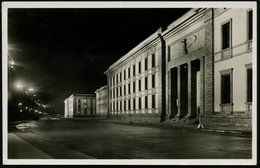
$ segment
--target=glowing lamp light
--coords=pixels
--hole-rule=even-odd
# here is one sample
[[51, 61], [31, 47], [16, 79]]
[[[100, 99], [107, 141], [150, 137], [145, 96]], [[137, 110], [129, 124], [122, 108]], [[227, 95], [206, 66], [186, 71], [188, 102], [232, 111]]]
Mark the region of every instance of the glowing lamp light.
[[14, 65], [15, 64], [13, 60], [12, 62], [11, 60], [10, 65]]
[[19, 111], [22, 112], [22, 110]]
[[29, 88], [28, 91], [33, 92], [35, 90], [33, 88]]
[[20, 102], [19, 101], [18, 106], [21, 106], [23, 104]]
[[16, 88], [21, 89], [24, 87], [22, 83], [20, 82], [19, 81], [16, 85]]
[[25, 107], [25, 109], [28, 109], [28, 107]]

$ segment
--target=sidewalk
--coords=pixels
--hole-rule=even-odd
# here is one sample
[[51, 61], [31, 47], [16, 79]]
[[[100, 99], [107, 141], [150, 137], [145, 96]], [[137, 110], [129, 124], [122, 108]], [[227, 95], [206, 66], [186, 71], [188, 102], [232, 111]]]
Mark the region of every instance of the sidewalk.
[[25, 141], [14, 134], [12, 133], [8, 133], [8, 159], [52, 159], [52, 157], [34, 146]]
[[198, 124], [182, 124], [165, 122], [157, 123], [152, 122], [142, 123], [137, 122], [131, 123], [126, 121], [116, 120], [104, 120], [105, 122], [109, 122], [119, 124], [133, 125], [140, 126], [151, 126], [156, 127], [173, 128], [183, 128], [196, 130], [212, 132], [224, 133], [231, 134], [242, 135], [251, 136], [252, 132], [247, 130], [238, 130], [237, 128], [229, 127], [220, 127], [216, 128], [210, 127], [206, 127], [202, 129], [199, 129], [197, 128]]

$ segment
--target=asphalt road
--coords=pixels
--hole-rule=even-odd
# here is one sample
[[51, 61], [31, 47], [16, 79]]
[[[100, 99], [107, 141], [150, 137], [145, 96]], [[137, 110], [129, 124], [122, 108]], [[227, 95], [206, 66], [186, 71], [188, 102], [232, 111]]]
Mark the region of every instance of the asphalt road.
[[[12, 129], [11, 132], [21, 139], [39, 149], [49, 156], [58, 159], [89, 159], [93, 158], [102, 159], [187, 159], [247, 159], [251, 158], [251, 145], [252, 141], [251, 137], [246, 136], [218, 133], [178, 127], [168, 128], [145, 126], [126, 124], [119, 124], [108, 122], [101, 120], [44, 120], [42, 121], [32, 122], [24, 128], [20, 125], [22, 131]], [[12, 146], [8, 145], [8, 158], [15, 158], [15, 154], [17, 146]]]

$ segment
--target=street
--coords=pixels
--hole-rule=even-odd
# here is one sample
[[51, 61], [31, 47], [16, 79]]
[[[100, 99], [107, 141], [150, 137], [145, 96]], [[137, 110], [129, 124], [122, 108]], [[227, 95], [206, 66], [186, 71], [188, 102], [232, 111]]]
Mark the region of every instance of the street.
[[[120, 124], [94, 119], [86, 120], [46, 120], [34, 121], [28, 124], [26, 128], [13, 129], [9, 130], [8, 149], [8, 159], [28, 159], [33, 158], [30, 154], [26, 155], [26, 151], [23, 150], [23, 154], [19, 153], [19, 146], [15, 143], [20, 139], [26, 143], [36, 148], [35, 153], [39, 150], [43, 153], [42, 158], [67, 159], [251, 159], [251, 146], [252, 140], [250, 136], [239, 135], [235, 134], [227, 134], [177, 127], [167, 128], [142, 125]], [[17, 137], [15, 141], [13, 136]]]

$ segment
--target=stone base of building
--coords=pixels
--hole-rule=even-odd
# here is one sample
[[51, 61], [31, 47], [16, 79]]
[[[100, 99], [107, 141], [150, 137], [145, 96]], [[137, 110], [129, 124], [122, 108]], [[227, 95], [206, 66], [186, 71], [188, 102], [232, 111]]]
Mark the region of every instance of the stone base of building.
[[108, 119], [119, 120], [128, 122], [139, 123], [147, 123], [151, 122], [156, 123], [160, 123], [161, 121], [161, 115], [157, 114], [134, 114], [128, 115], [130, 114], [125, 114], [123, 115], [112, 115], [108, 116]]
[[96, 115], [74, 115], [70, 118], [91, 118], [96, 117]]
[[213, 113], [209, 112], [210, 113], [205, 113], [202, 118], [202, 122], [203, 126], [212, 128], [217, 129], [230, 129], [239, 130], [252, 131], [252, 117], [251, 112], [232, 112], [227, 113], [221, 112], [217, 112]]

